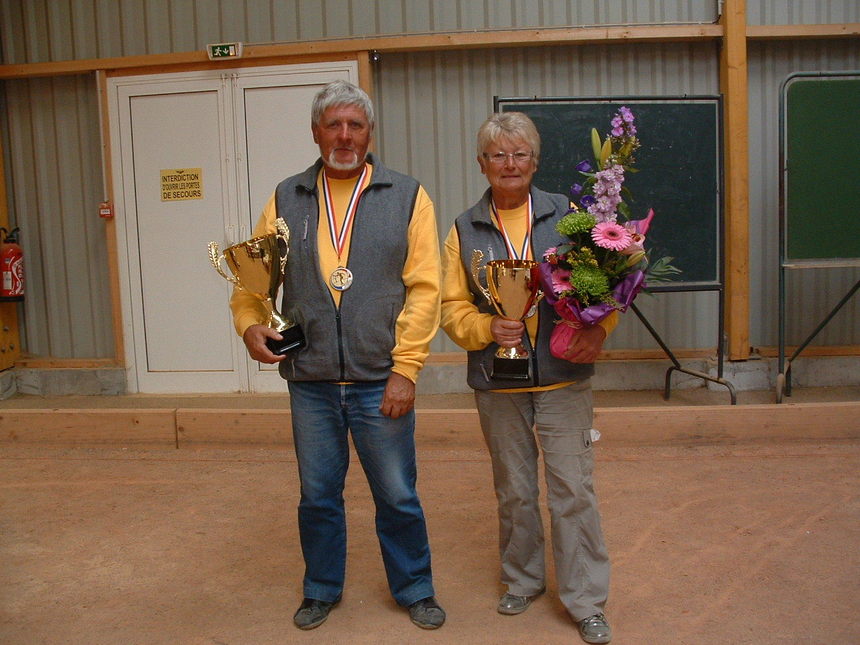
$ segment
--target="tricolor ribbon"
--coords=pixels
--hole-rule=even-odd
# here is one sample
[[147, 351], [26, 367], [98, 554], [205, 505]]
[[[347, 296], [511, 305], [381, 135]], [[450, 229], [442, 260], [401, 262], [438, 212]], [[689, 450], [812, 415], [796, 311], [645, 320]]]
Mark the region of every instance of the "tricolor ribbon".
[[327, 217], [332, 243], [339, 261], [358, 205], [367, 171], [367, 165], [365, 165], [353, 189], [342, 224], [338, 231], [334, 205], [329, 183], [324, 170], [322, 178], [324, 199]]
[[532, 198], [529, 194], [526, 216], [527, 219], [526, 234], [523, 241], [521, 252], [518, 254], [511, 241], [505, 227], [494, 201], [491, 201], [491, 207], [493, 216], [496, 222], [497, 227], [501, 233], [505, 242], [507, 248], [508, 254], [511, 259], [527, 259], [529, 253], [531, 236], [532, 232], [533, 216]]

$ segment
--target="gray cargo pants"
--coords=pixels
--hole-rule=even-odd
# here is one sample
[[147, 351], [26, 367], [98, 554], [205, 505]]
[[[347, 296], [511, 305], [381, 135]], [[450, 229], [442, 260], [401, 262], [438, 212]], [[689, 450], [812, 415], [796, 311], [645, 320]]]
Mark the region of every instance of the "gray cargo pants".
[[544, 531], [539, 504], [538, 464], [538, 440], [544, 459], [547, 499], [551, 519], [552, 543], [560, 599], [574, 620], [578, 621], [604, 611], [609, 585], [609, 560], [604, 540], [593, 482], [594, 455], [592, 446], [593, 400], [589, 380], [554, 390], [516, 393], [476, 391], [475, 395], [484, 437], [492, 458], [495, 491], [498, 501], [501, 580], [511, 594], [526, 596], [537, 594], [545, 585]]

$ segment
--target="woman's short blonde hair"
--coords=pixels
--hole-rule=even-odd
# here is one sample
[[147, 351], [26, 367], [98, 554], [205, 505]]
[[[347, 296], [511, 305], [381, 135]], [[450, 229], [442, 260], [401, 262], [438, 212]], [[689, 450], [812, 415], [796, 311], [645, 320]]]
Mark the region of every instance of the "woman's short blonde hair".
[[540, 155], [540, 137], [536, 127], [533, 122], [526, 114], [519, 112], [505, 112], [492, 114], [480, 127], [477, 133], [477, 153], [480, 157], [491, 143], [497, 143], [501, 138], [514, 139], [521, 139], [528, 144], [537, 163]]

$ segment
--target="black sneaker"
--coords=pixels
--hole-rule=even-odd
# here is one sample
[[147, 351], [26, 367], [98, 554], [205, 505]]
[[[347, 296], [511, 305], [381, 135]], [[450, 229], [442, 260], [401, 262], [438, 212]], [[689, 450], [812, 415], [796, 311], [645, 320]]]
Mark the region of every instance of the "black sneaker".
[[317, 627], [323, 623], [327, 618], [332, 608], [338, 604], [340, 598], [333, 602], [328, 602], [316, 599], [305, 598], [296, 612], [294, 616], [294, 622], [297, 627], [304, 630], [309, 630]]
[[446, 615], [433, 596], [419, 600], [408, 607], [410, 617], [413, 623], [424, 629], [436, 629], [440, 627], [445, 623]]

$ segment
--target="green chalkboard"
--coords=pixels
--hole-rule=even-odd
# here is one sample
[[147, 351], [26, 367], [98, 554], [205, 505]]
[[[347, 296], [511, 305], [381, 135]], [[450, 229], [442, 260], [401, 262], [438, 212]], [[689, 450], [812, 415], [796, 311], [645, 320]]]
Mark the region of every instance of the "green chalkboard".
[[611, 119], [621, 105], [629, 107], [634, 113], [641, 146], [635, 156], [637, 173], [627, 173], [625, 183], [633, 198], [627, 200], [631, 207], [633, 219], [643, 218], [651, 207], [656, 214], [648, 233], [646, 246], [657, 256], [668, 255], [682, 272], [672, 282], [654, 289], [660, 291], [722, 288], [722, 234], [720, 97], [633, 97], [621, 99], [495, 98], [495, 111], [518, 111], [526, 113], [535, 123], [541, 136], [541, 161], [533, 182], [541, 189], [567, 195], [573, 183], [581, 182], [583, 178], [574, 167], [579, 161], [587, 159], [593, 163], [591, 129], [596, 128], [602, 138], [609, 132]]
[[860, 75], [853, 77], [823, 73], [819, 75], [790, 77], [783, 86], [784, 101], [783, 147], [785, 151], [784, 170], [784, 257], [787, 262], [821, 261], [835, 263], [860, 258], [860, 123]]

